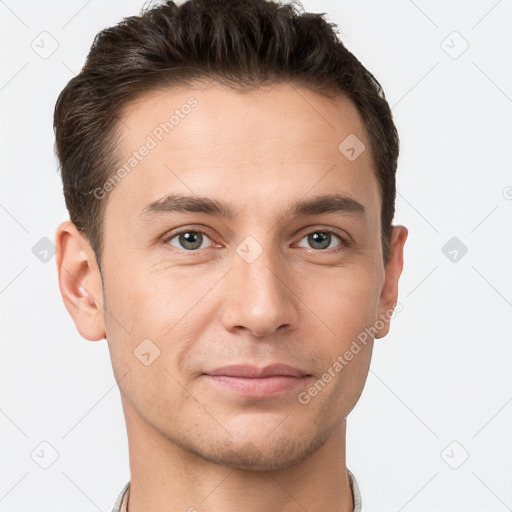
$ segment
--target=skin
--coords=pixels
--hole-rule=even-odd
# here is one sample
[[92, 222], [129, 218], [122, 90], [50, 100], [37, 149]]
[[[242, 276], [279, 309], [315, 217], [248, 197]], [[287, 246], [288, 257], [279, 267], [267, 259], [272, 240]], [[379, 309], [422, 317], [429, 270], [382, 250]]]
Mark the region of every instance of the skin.
[[[394, 226], [389, 264], [384, 269], [380, 236], [381, 200], [368, 138], [356, 107], [345, 97], [330, 99], [292, 84], [281, 84], [242, 94], [216, 84], [148, 93], [127, 106], [123, 117], [121, 147], [125, 158], [142, 145], [152, 130], [192, 95], [199, 103], [106, 197], [104, 252], [101, 261], [104, 286], [90, 245], [69, 220], [58, 226], [56, 237], [59, 284], [64, 302], [80, 334], [90, 341], [107, 339], [128, 430], [131, 478], [129, 512], [205, 511], [228, 512], [353, 511], [346, 467], [345, 450], [346, 418], [360, 397], [368, 373], [373, 346], [372, 338], [308, 404], [298, 402], [298, 392], [309, 389], [349, 348], [358, 335], [392, 309], [397, 299], [407, 227]], [[228, 364], [251, 363], [259, 367], [276, 362], [291, 364], [312, 375], [297, 389], [265, 398], [244, 397], [211, 384], [201, 373]], [[171, 193], [206, 196], [230, 203], [237, 213], [233, 220], [200, 213], [166, 213], [142, 222], [138, 216], [146, 205]], [[283, 216], [287, 206], [300, 200], [331, 193], [347, 195], [364, 205], [365, 215], [327, 213], [297, 217]], [[349, 161], [337, 148], [348, 134], [355, 134], [367, 147], [355, 161]], [[147, 367], [133, 354], [138, 345], [149, 337], [161, 354]], [[248, 237], [253, 237], [262, 249], [260, 256], [249, 264], [235, 249]], [[177, 235], [181, 231], [204, 232], [201, 248], [191, 251]], [[311, 241], [308, 234], [338, 229], [325, 249]], [[374, 336], [379, 339], [389, 332], [389, 321]]]

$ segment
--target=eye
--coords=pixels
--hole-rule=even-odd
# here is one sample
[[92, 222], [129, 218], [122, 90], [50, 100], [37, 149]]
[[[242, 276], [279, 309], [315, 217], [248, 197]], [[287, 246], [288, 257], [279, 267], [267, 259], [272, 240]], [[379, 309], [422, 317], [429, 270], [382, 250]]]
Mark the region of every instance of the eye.
[[[208, 241], [213, 242], [206, 233], [200, 230], [194, 229], [186, 229], [168, 236], [162, 243], [170, 245], [186, 252], [190, 252], [214, 246], [215, 243], [208, 245]], [[332, 252], [340, 251], [349, 246], [349, 242], [339, 235], [334, 230], [324, 229], [320, 229], [311, 232], [301, 239], [298, 245], [300, 247], [305, 247], [301, 244], [304, 239], [309, 244], [312, 249], [320, 251], [325, 251], [328, 249], [336, 248]], [[339, 243], [333, 245], [334, 239], [338, 239]]]
[[[186, 230], [175, 234], [167, 238], [164, 242], [180, 249], [184, 249], [187, 251], [192, 251], [197, 250], [203, 248], [203, 242], [210, 239], [205, 233], [197, 230]], [[171, 242], [176, 239], [175, 243]]]
[[[310, 233], [300, 240], [302, 241], [306, 239], [313, 249], [319, 250], [323, 250], [332, 248], [331, 244], [333, 241], [333, 236], [341, 241], [336, 247], [339, 248], [335, 250], [341, 250], [344, 246], [348, 244], [343, 238], [331, 230], [317, 230]], [[299, 246], [304, 247], [299, 244]]]

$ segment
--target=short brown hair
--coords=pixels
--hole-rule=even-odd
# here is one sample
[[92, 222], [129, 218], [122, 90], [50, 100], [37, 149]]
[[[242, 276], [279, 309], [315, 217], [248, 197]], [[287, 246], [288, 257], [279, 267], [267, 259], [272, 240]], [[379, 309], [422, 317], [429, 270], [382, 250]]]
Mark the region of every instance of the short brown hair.
[[363, 120], [368, 136], [382, 199], [381, 220], [381, 236], [384, 265], [388, 262], [396, 193], [395, 177], [400, 142], [389, 106], [379, 82], [340, 41], [335, 30], [336, 25], [326, 22], [324, 15], [304, 12], [300, 4], [284, 4], [269, 0], [189, 0], [178, 6], [172, 1], [143, 10], [140, 15], [125, 18], [118, 24], [100, 31], [96, 36], [81, 72], [70, 80], [57, 99], [54, 115], [55, 151], [59, 160], [66, 205], [72, 222], [88, 240], [100, 265], [103, 243], [103, 218], [106, 201], [97, 199], [93, 193], [113, 175], [119, 163], [119, 118], [124, 107], [138, 96], [153, 90], [176, 86], [186, 86], [198, 80], [213, 80], [238, 90], [251, 90], [266, 84], [285, 82], [294, 83], [328, 96], [343, 94], [355, 104]]

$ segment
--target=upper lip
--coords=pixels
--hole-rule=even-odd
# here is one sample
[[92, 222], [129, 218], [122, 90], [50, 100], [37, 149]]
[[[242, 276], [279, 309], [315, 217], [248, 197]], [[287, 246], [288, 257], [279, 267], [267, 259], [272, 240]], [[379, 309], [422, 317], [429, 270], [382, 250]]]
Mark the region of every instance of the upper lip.
[[305, 372], [292, 366], [284, 364], [272, 364], [261, 368], [251, 365], [240, 364], [242, 365], [235, 365], [225, 366], [206, 372], [207, 375], [218, 376], [244, 377], [247, 378], [258, 378], [274, 376], [284, 376], [303, 377], [309, 375]]

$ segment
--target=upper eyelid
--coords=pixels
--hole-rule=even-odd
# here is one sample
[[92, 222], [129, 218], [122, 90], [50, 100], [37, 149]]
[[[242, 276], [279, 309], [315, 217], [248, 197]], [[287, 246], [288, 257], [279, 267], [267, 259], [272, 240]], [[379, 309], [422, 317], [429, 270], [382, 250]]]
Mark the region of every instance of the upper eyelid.
[[184, 228], [178, 228], [177, 227], [178, 231], [172, 231], [167, 233], [162, 236], [162, 240], [165, 242], [170, 240], [175, 237], [181, 234], [188, 232], [198, 232], [207, 235], [210, 239], [214, 238], [209, 234], [208, 228], [204, 227], [196, 228], [198, 227], [186, 227]]
[[343, 239], [350, 236], [346, 231], [340, 228], [332, 227], [321, 227], [309, 226], [300, 230], [299, 233], [304, 233], [303, 237], [304, 236], [311, 233], [316, 232], [328, 232], [336, 235]]

